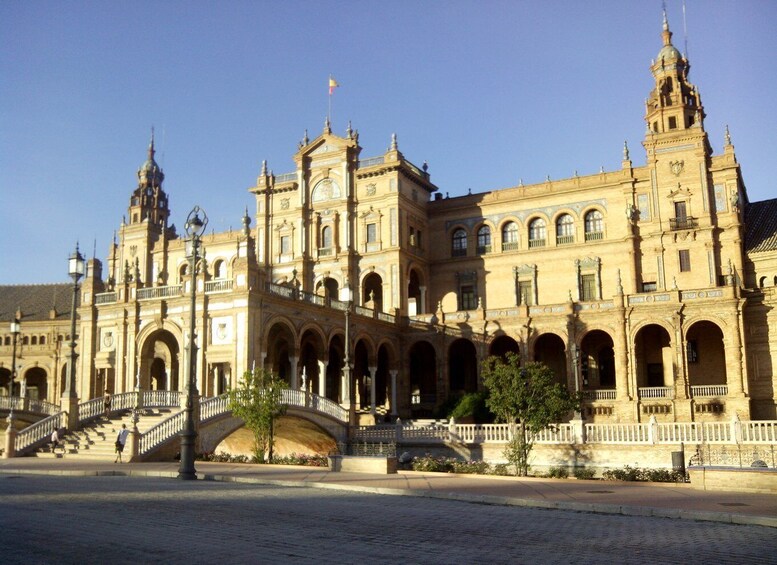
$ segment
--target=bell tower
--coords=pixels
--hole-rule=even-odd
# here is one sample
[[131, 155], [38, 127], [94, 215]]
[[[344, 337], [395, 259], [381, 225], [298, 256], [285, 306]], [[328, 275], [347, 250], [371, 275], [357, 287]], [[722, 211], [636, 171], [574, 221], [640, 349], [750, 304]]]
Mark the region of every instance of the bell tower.
[[129, 209], [129, 224], [137, 224], [147, 221], [152, 225], [157, 226], [163, 230], [166, 226], [169, 213], [167, 196], [161, 187], [164, 180], [164, 174], [155, 161], [154, 134], [152, 129], [151, 139], [148, 151], [148, 158], [138, 171], [138, 186], [132, 193]]

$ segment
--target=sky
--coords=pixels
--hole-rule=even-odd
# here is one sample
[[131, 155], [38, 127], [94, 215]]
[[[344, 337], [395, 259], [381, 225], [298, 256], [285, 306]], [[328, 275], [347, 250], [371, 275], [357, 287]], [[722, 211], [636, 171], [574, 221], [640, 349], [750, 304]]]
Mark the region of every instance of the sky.
[[[619, 169], [625, 140], [635, 166], [644, 165], [644, 102], [654, 84], [649, 67], [661, 47], [661, 0], [413, 1], [140, 1], [112, 2], [5, 0], [0, 3], [0, 171], [0, 284], [68, 282], [67, 259], [78, 241], [84, 254], [104, 259], [125, 213], [154, 127], [158, 162], [164, 171], [172, 222], [181, 228], [190, 209], [198, 204], [209, 216], [208, 232], [239, 228], [246, 206], [252, 216], [255, 202], [247, 189], [254, 185], [264, 159], [276, 175], [295, 170], [292, 157], [307, 128], [311, 140], [321, 134], [328, 109], [328, 76], [340, 83], [331, 98], [332, 132], [343, 136], [349, 121], [359, 133], [363, 159], [385, 153], [395, 132], [401, 152], [414, 164], [428, 163], [432, 182], [450, 197], [554, 179]], [[766, 0], [685, 0], [685, 27], [682, 0], [665, 1], [674, 44], [691, 60], [690, 80], [699, 88], [707, 116], [705, 124], [714, 153], [721, 153], [727, 123], [751, 202], [777, 197], [774, 178], [777, 150], [777, 2]]]

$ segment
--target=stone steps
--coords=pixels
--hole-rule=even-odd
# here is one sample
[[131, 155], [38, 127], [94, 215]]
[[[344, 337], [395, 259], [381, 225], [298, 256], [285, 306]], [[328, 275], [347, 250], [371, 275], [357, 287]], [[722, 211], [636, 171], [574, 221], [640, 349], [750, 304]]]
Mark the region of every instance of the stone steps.
[[[90, 423], [80, 430], [67, 433], [62, 439], [59, 447], [53, 452], [49, 443], [31, 455], [40, 458], [63, 458], [81, 460], [114, 460], [116, 456], [115, 449], [115, 442], [123, 423], [130, 430], [132, 426], [132, 414], [128, 412], [110, 419], [100, 418]], [[179, 408], [162, 408], [160, 409], [147, 409], [142, 412], [137, 425], [140, 432], [145, 432], [154, 426], [179, 412]]]

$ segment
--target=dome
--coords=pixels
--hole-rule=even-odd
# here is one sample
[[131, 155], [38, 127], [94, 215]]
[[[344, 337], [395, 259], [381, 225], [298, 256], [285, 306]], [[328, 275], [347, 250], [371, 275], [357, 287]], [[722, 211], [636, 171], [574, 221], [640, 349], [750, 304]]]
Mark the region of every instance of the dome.
[[678, 49], [677, 49], [670, 43], [663, 46], [658, 55], [656, 59], [657, 61], [674, 59], [678, 60], [682, 59], [682, 56]]

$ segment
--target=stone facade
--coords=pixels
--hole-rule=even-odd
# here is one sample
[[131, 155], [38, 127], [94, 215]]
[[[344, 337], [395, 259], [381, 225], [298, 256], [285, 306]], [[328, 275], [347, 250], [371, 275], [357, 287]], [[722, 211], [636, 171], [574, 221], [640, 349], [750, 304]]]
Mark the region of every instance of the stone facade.
[[[302, 140], [294, 157], [295, 171], [276, 176], [264, 165], [251, 191], [256, 197], [255, 226], [246, 213], [241, 230], [206, 235], [193, 281], [184, 239], [169, 222], [170, 210], [152, 140], [128, 209], [105, 263], [92, 259], [80, 290], [77, 390], [82, 399], [136, 388], [183, 390], [186, 378], [191, 284], [196, 284], [197, 380], [201, 395], [220, 395], [251, 367], [265, 367], [278, 373], [294, 388], [304, 388], [354, 408], [367, 420], [429, 416], [450, 397], [480, 389], [480, 366], [485, 357], [515, 351], [525, 360], [545, 361], [569, 388], [584, 393], [584, 418], [595, 422], [680, 421], [777, 418], [777, 335], [777, 213], [777, 200], [750, 203], [728, 129], [722, 154], [712, 154], [700, 92], [688, 79], [689, 63], [672, 44], [669, 26], [665, 21], [660, 52], [650, 68], [656, 84], [646, 101], [645, 165], [635, 166], [625, 143], [621, 169], [452, 198], [443, 197], [426, 170], [405, 159], [394, 136], [385, 154], [362, 159], [358, 133], [349, 126], [343, 138], [333, 133], [328, 119], [320, 136]], [[38, 393], [54, 402], [61, 392], [68, 347], [62, 353], [57, 336], [67, 333], [67, 318], [34, 316], [19, 307], [25, 339], [35, 333], [49, 336], [40, 360], [31, 344], [24, 344], [19, 378], [30, 382], [33, 368], [42, 370]], [[7, 384], [11, 353], [9, 335], [0, 331], [0, 387]], [[2, 288], [2, 319], [10, 319], [18, 305], [11, 303], [12, 287]]]

